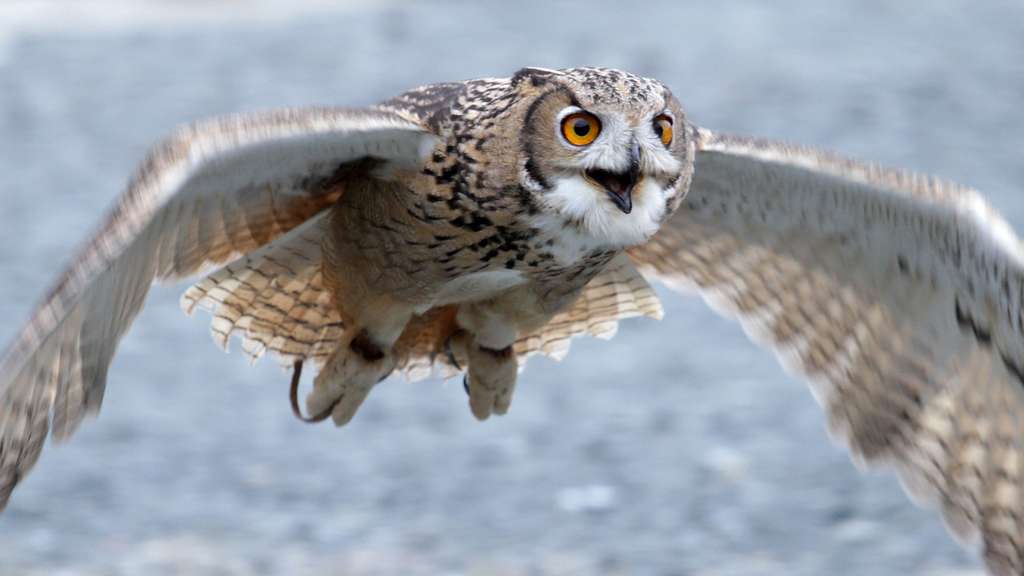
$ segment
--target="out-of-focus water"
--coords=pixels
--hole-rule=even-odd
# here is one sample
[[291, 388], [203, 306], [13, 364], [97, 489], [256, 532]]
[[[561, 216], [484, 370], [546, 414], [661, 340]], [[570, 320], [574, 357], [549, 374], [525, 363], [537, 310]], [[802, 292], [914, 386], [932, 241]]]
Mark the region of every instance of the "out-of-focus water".
[[[566, 362], [530, 361], [509, 415], [480, 424], [472, 419], [460, 384], [385, 382], [346, 429], [299, 424], [286, 407], [286, 376], [271, 359], [249, 368], [241, 354], [223, 355], [208, 339], [206, 317], [184, 318], [175, 302], [184, 286], [158, 288], [115, 359], [102, 416], [64, 446], [51, 446], [0, 517], [0, 574], [714, 574], [980, 574], [978, 561], [948, 537], [936, 512], [914, 509], [889, 473], [861, 474], [828, 439], [823, 418], [805, 387], [698, 301], [665, 293], [666, 320], [626, 322], [613, 342], [579, 340]], [[983, 189], [1018, 229], [1024, 229], [1024, 111], [1024, 5], [1017, 1], [663, 2], [609, 4], [534, 0], [520, 3], [441, 2], [314, 8], [295, 17], [220, 1], [219, 10], [239, 17], [193, 19], [199, 3], [151, 3], [176, 18], [139, 18], [104, 27], [102, 14], [63, 13], [60, 2], [22, 3], [38, 11], [0, 29], [0, 340], [10, 338], [72, 250], [111, 203], [149, 143], [181, 123], [209, 115], [287, 105], [372, 103], [413, 85], [469, 77], [508, 75], [520, 66], [605, 65], [658, 77], [671, 86], [697, 123], [714, 129], [791, 140], [948, 177]]]

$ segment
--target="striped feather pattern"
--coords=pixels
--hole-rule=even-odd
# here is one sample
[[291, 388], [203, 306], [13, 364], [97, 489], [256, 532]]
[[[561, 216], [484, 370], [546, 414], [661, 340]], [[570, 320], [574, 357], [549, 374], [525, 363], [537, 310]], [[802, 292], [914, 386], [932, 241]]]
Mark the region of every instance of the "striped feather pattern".
[[350, 163], [368, 156], [407, 165], [417, 161], [434, 140], [419, 126], [396, 114], [381, 111], [311, 108], [220, 118], [184, 128], [152, 149], [101, 228], [76, 256], [0, 360], [0, 510], [4, 507], [12, 489], [35, 463], [50, 428], [56, 440], [69, 437], [86, 415], [99, 411], [108, 368], [119, 341], [139, 312], [152, 281], [191, 275], [264, 245], [337, 201]]
[[787, 367], [807, 377], [827, 413], [832, 433], [847, 444], [859, 462], [891, 464], [917, 502], [939, 505], [952, 532], [966, 542], [981, 541], [988, 569], [998, 575], [1024, 574], [1024, 382], [1019, 374], [1018, 291], [1024, 290], [1019, 244], [1003, 220], [973, 191], [933, 179], [870, 166], [800, 148], [702, 133], [702, 149], [698, 152], [692, 188], [681, 209], [650, 243], [630, 252], [642, 272], [684, 291], [697, 290], [719, 311], [737, 316], [752, 338], [775, 349]]
[[[211, 274], [190, 288], [181, 299], [182, 307], [189, 315], [198, 308], [211, 311], [211, 335], [225, 350], [232, 335], [240, 337], [244, 351], [255, 361], [267, 351], [273, 352], [286, 367], [297, 359], [312, 359], [320, 366], [340, 340], [344, 327], [328, 291], [323, 287], [320, 269], [322, 227], [328, 219], [322, 214], [266, 246]], [[519, 338], [514, 348], [522, 364], [529, 356], [540, 353], [561, 360], [568, 352], [571, 339], [584, 334], [606, 339], [615, 336], [618, 320], [638, 316], [661, 319], [662, 309], [658, 297], [625, 255], [614, 260], [584, 288], [571, 307], [553, 317], [548, 324]], [[399, 369], [411, 382], [434, 376], [451, 377], [457, 374], [444, 351], [445, 342], [456, 328], [454, 306], [444, 306], [433, 309], [411, 321], [395, 346]]]

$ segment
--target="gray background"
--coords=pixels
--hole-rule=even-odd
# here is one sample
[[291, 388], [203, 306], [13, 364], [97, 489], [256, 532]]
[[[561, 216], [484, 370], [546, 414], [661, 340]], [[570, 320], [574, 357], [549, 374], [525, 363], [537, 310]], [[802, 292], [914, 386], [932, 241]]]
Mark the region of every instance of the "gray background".
[[[579, 340], [566, 362], [532, 361], [523, 375], [510, 415], [479, 424], [471, 417], [459, 382], [409, 384], [392, 379], [376, 390], [348, 429], [302, 425], [292, 418], [286, 403], [286, 376], [270, 358], [250, 369], [241, 353], [224, 356], [208, 339], [206, 317], [184, 318], [175, 303], [184, 286], [157, 288], [113, 364], [104, 412], [65, 446], [50, 447], [0, 519], [0, 574], [706, 574], [977, 574], [978, 560], [948, 537], [936, 512], [914, 509], [889, 473], [861, 474], [827, 438], [823, 417], [805, 387], [697, 300], [665, 294], [666, 321], [627, 321], [614, 341]], [[435, 2], [311, 6], [287, 17], [281, 4], [153, 2], [125, 13], [105, 4], [17, 3], [0, 11], [0, 339], [9, 340], [75, 246], [109, 206], [149, 144], [180, 123], [209, 115], [287, 105], [372, 103], [417, 83], [509, 74], [521, 66], [605, 65], [657, 77], [672, 87], [696, 122], [714, 129], [792, 140], [946, 177], [980, 187], [1019, 229], [1024, 228], [1024, 162], [1024, 3], [1016, 2], [634, 2], [615, 4], [537, 1], [517, 3]]]

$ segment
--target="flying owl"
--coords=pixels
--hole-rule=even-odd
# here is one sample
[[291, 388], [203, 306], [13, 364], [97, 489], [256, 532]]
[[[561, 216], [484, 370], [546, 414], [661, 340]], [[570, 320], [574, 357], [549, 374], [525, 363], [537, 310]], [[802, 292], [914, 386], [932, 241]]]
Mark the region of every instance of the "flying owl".
[[[623, 317], [662, 315], [652, 278], [682, 292], [695, 291], [742, 322], [752, 337], [774, 348], [788, 367], [806, 376], [829, 418], [830, 428], [861, 462], [892, 465], [915, 500], [939, 505], [956, 536], [982, 544], [987, 565], [994, 574], [1024, 574], [1024, 249], [1010, 227], [973, 189], [794, 146], [716, 134], [691, 123], [671, 90], [659, 82], [612, 69], [524, 69], [509, 77], [424, 86], [367, 109], [305, 108], [215, 119], [184, 128], [153, 148], [103, 225], [76, 256], [0, 361], [0, 509], [38, 457], [48, 433], [63, 440], [100, 407], [110, 360], [154, 282], [206, 274], [181, 297], [184, 310], [209, 309], [214, 339], [223, 345], [235, 334], [254, 358], [270, 350], [292, 368], [292, 406], [302, 419], [348, 423], [376, 384], [395, 371], [414, 379], [463, 373], [470, 411], [480, 420], [509, 411], [520, 366], [532, 354], [564, 355], [575, 335], [610, 336]], [[305, 362], [319, 367], [303, 412], [295, 395]]]

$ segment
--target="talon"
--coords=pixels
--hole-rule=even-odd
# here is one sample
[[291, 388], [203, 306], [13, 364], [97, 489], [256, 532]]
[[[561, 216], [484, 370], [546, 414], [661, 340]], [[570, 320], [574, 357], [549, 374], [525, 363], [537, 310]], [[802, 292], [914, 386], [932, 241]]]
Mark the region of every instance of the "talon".
[[469, 403], [471, 412], [476, 419], [482, 421], [487, 420], [493, 412], [492, 408], [494, 404], [494, 390], [483, 387], [475, 379], [472, 390], [469, 394]]
[[345, 391], [330, 407], [330, 415], [336, 426], [340, 427], [349, 423], [353, 418], [369, 394], [371, 387], [364, 388], [352, 388]]
[[512, 345], [501, 348], [492, 348], [476, 345], [471, 351], [469, 367], [464, 383], [469, 393], [469, 402], [471, 411], [478, 420], [486, 420], [492, 415], [502, 415], [508, 412], [515, 385], [517, 369], [517, 364]]
[[317, 422], [331, 417], [337, 426], [343, 426], [350, 421], [377, 383], [387, 377], [396, 367], [397, 359], [390, 350], [376, 344], [367, 336], [358, 335], [347, 344], [343, 342], [334, 350], [313, 382], [313, 390], [305, 397], [305, 411], [312, 416], [303, 417], [297, 409], [297, 393], [293, 391], [292, 400], [297, 416], [300, 420]]
[[306, 423], [318, 423], [330, 417], [333, 410], [340, 400], [336, 401], [324, 410], [317, 414], [307, 417], [303, 415], [299, 405], [297, 395], [299, 382], [302, 374], [303, 360], [296, 360], [293, 365], [293, 373], [290, 386], [289, 398], [293, 414], [299, 420]]
[[[444, 350], [449, 363], [459, 371], [463, 371], [464, 370], [458, 361], [452, 347], [452, 341], [457, 331], [451, 333], [445, 341], [444, 346]], [[464, 382], [464, 386], [467, 386], [467, 394], [468, 392], [468, 387]]]
[[470, 390], [469, 383], [468, 374], [464, 374], [462, 383], [463, 385], [464, 390], [468, 397], [470, 394]]

